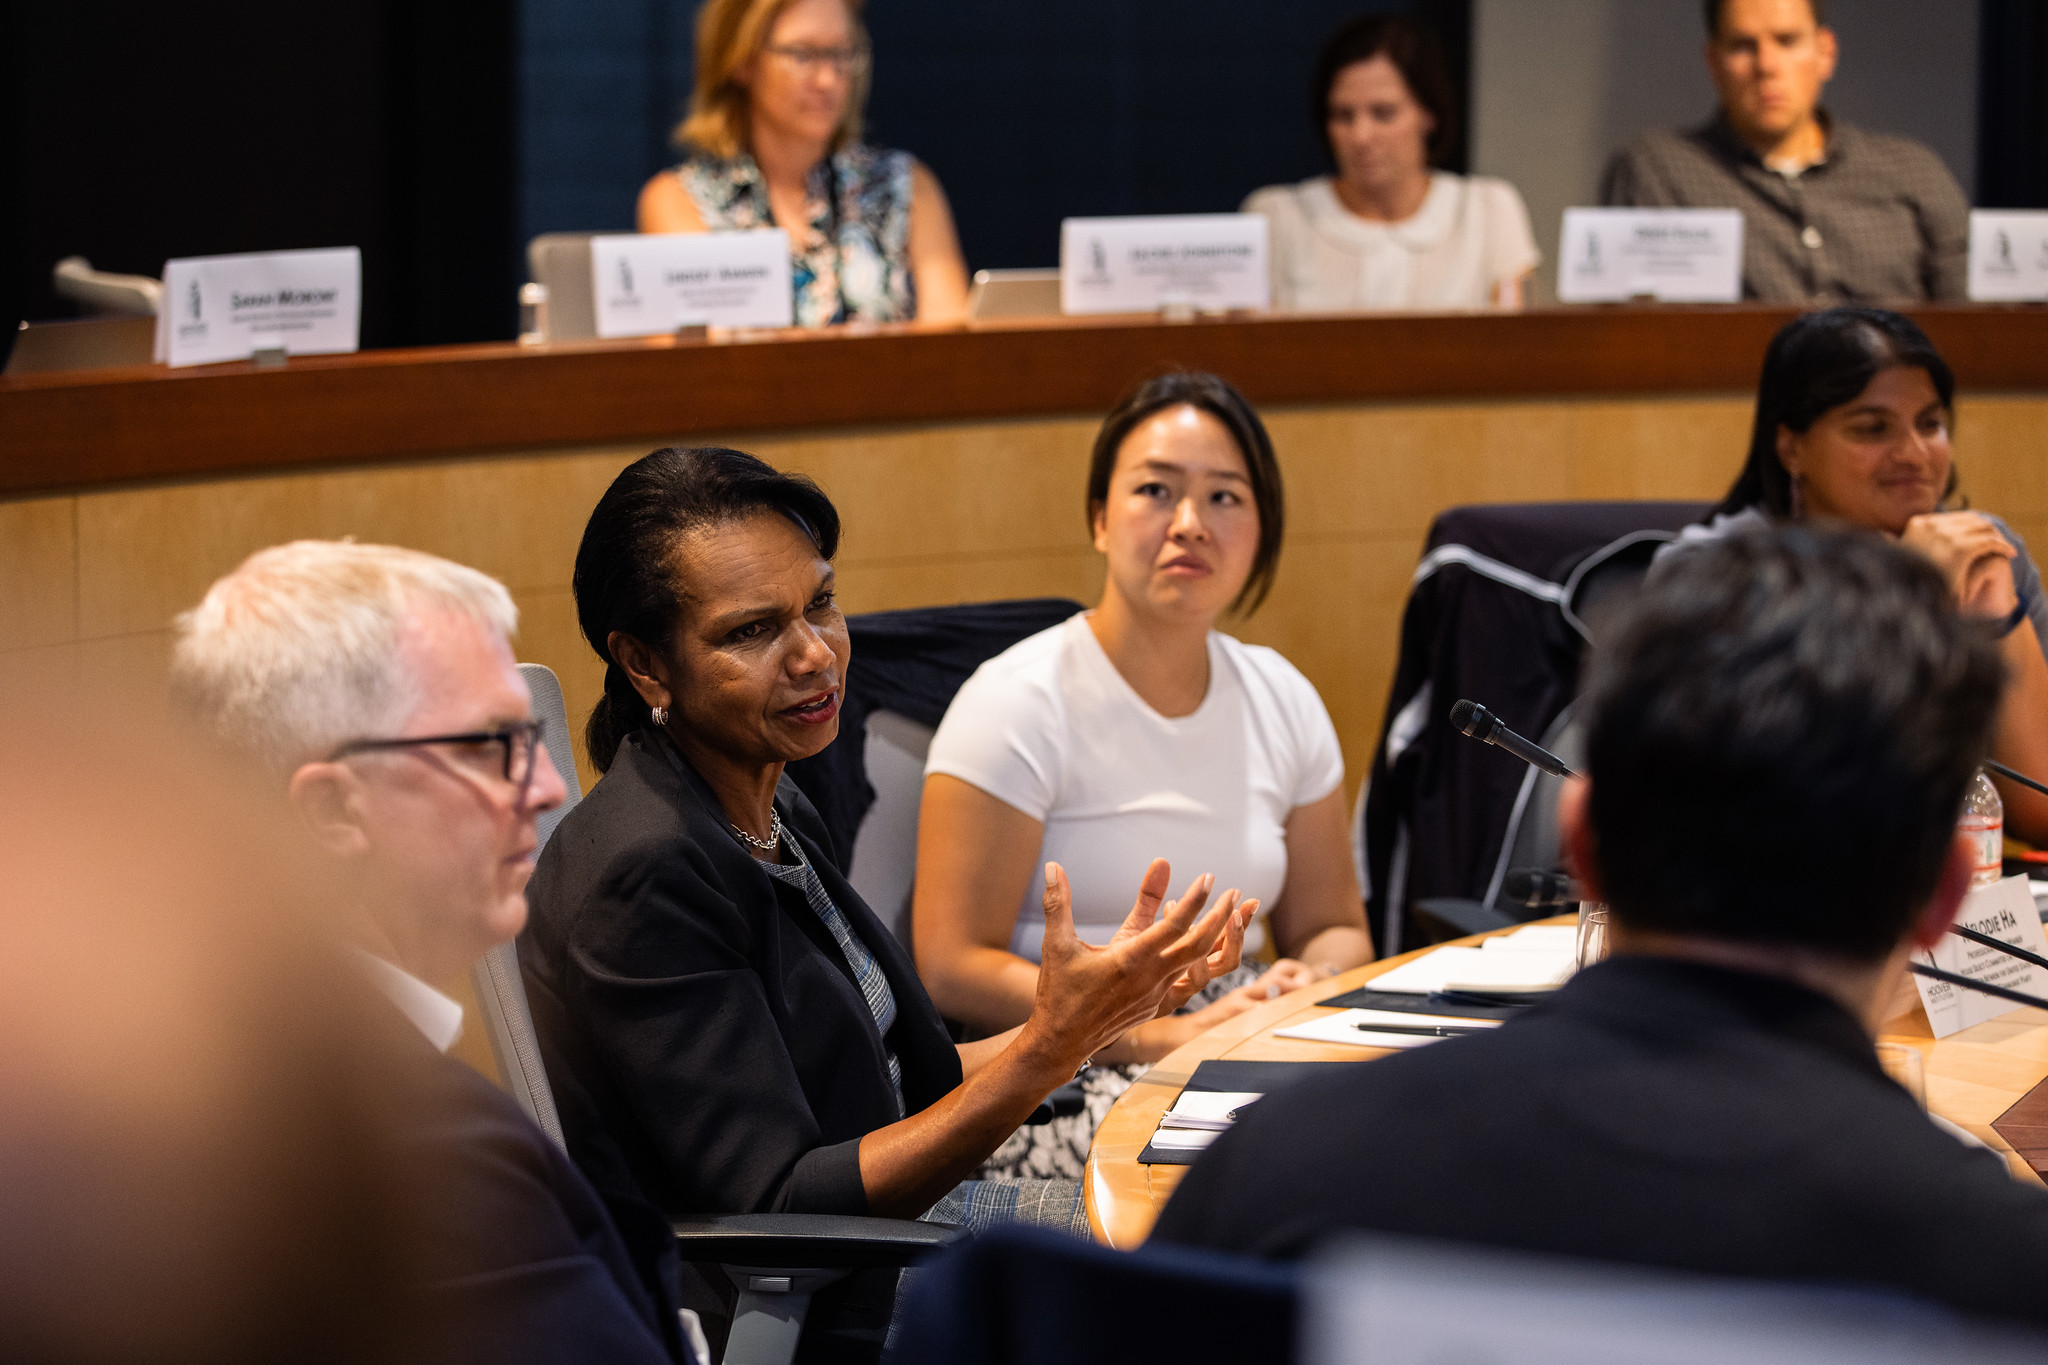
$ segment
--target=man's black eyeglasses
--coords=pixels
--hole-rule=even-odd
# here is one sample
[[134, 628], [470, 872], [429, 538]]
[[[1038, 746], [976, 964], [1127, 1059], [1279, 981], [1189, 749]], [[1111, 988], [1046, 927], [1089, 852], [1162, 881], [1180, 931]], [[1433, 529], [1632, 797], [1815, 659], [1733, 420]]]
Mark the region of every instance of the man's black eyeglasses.
[[503, 753], [502, 773], [506, 781], [516, 789], [519, 804], [523, 804], [530, 790], [541, 734], [541, 724], [538, 720], [518, 723], [492, 730], [405, 738], [356, 740], [343, 744], [328, 756], [331, 762], [356, 754], [438, 744], [471, 745], [497, 744]]

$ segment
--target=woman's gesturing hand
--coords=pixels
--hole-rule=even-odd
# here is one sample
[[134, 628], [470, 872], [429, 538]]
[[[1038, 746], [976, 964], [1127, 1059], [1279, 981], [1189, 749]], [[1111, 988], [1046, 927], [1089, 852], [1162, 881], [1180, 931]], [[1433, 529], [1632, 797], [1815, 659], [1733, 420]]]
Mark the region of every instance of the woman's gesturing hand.
[[2018, 552], [1983, 514], [1965, 511], [1919, 515], [1909, 520], [1900, 538], [1902, 544], [1928, 558], [1949, 582], [1960, 609], [1969, 615], [1999, 617], [2010, 613], [2017, 601], [2010, 565]]
[[1217, 974], [1235, 968], [1252, 905], [1240, 905], [1237, 891], [1225, 891], [1214, 908], [1203, 914], [1214, 880], [1204, 873], [1179, 900], [1165, 901], [1171, 870], [1164, 860], [1151, 862], [1131, 912], [1108, 945], [1099, 947], [1080, 941], [1073, 927], [1070, 887], [1058, 863], [1047, 864], [1044, 902], [1045, 934], [1033, 1013], [1023, 1029], [1045, 1048], [1076, 1065], [1138, 1024], [1171, 1011]]

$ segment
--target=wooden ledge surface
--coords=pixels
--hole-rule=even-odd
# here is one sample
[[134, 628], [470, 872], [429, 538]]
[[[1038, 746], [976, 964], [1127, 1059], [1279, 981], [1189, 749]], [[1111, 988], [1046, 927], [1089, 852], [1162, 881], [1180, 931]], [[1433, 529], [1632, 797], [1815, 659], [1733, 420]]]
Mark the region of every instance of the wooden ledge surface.
[[[937, 329], [912, 325], [760, 334], [716, 341], [661, 339], [530, 347], [507, 344], [411, 349], [295, 359], [277, 370], [239, 363], [174, 370], [158, 366], [0, 378], [0, 497], [146, 481], [733, 432], [1103, 412], [1132, 382], [1175, 365], [1218, 371], [1262, 404], [1745, 391], [1753, 388], [1767, 341], [1793, 310], [1750, 307], [1592, 307], [1487, 315], [1253, 316], [1172, 324], [1148, 317], [1041, 320]], [[1917, 313], [1969, 389], [2048, 390], [2048, 308], [1943, 307]]]

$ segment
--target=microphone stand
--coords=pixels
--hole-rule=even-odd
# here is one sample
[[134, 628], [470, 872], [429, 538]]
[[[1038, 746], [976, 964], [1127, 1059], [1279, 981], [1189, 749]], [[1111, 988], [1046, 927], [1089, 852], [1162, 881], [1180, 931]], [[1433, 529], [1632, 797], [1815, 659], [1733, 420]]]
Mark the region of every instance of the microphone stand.
[[2048, 785], [2025, 775], [2008, 766], [1986, 757], [1983, 761], [1982, 766], [2019, 784], [2043, 794], [2048, 794]]
[[[2004, 987], [1976, 981], [1958, 974], [1916, 962], [1908, 963], [1909, 970], [1914, 974], [2023, 1005], [2044, 1009], [2048, 1009], [2048, 1000]], [[2018, 956], [2026, 957], [2035, 962], [2040, 959], [1993, 940], [1992, 944]]]

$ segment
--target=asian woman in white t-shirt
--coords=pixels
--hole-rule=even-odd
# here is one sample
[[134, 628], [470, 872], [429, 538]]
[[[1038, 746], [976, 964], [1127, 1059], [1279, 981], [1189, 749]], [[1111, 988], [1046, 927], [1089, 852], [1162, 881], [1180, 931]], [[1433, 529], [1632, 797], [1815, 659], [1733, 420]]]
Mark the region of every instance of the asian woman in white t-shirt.
[[[1348, 840], [1342, 761], [1334, 728], [1313, 686], [1275, 650], [1244, 644], [1214, 629], [1225, 612], [1255, 608], [1273, 582], [1284, 520], [1280, 475], [1264, 425], [1237, 391], [1213, 375], [1176, 373], [1143, 384], [1106, 419], [1093, 452], [1086, 505], [1096, 546], [1107, 558], [1106, 588], [1096, 608], [1025, 640], [983, 665], [957, 695], [929, 748], [912, 918], [918, 970], [942, 1013], [983, 1033], [1010, 1028], [1029, 1014], [1036, 989], [1044, 865], [1056, 860], [1067, 872], [1079, 934], [1104, 943], [1128, 909], [1114, 904], [1154, 856], [1260, 900], [1280, 962], [1201, 1009], [1147, 1022], [1095, 1058], [1100, 1063], [1145, 1064], [1258, 1002], [1372, 958]], [[1086, 1122], [1068, 1166], [1086, 1154]]]

